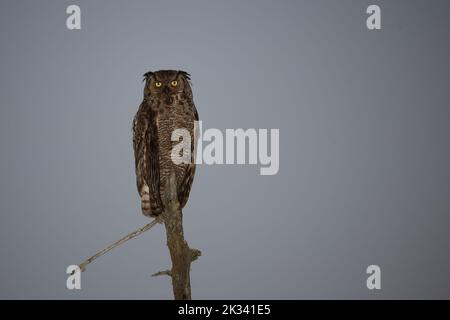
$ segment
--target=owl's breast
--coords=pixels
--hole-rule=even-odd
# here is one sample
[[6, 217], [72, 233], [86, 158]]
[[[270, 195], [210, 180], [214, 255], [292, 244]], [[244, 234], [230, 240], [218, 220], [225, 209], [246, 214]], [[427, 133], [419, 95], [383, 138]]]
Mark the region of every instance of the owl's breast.
[[191, 106], [185, 103], [175, 103], [171, 105], [165, 105], [159, 110], [157, 118], [158, 135], [160, 147], [160, 153], [170, 153], [171, 147], [179, 142], [170, 140], [175, 129], [187, 129], [193, 139], [195, 115]]
[[160, 108], [157, 118], [157, 127], [159, 147], [160, 181], [161, 194], [164, 194], [165, 182], [173, 171], [175, 172], [178, 184], [182, 182], [187, 168], [190, 164], [175, 164], [172, 160], [171, 155], [173, 147], [180, 143], [180, 141], [172, 141], [172, 133], [177, 129], [185, 129], [189, 132], [191, 140], [191, 146], [193, 146], [194, 140], [194, 125], [195, 118], [193, 110], [190, 108], [189, 104], [175, 102], [174, 104]]

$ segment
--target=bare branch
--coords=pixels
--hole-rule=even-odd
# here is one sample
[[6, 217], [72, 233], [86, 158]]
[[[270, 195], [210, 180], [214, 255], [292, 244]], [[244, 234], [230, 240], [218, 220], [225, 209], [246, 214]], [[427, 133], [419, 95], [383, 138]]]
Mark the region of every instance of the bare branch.
[[172, 275], [171, 271], [169, 270], [165, 270], [157, 272], [153, 274], [152, 273], [152, 277], [160, 276], [163, 275], [167, 275], [171, 277]]
[[79, 265], [80, 270], [83, 271], [86, 269], [86, 266], [96, 259], [105, 254], [114, 248], [127, 241], [136, 237], [144, 232], [148, 231], [150, 229], [159, 222], [160, 222], [160, 219], [154, 219], [153, 221], [138, 229], [128, 234], [115, 242], [84, 261], [80, 264]]
[[174, 296], [176, 300], [191, 300], [190, 269], [192, 258], [198, 258], [200, 251], [190, 249], [184, 238], [181, 209], [179, 204], [176, 190], [177, 186], [175, 173], [173, 171], [166, 182], [168, 187], [165, 191], [164, 199], [165, 205], [165, 210], [162, 216], [166, 230], [167, 244], [169, 248], [172, 263], [171, 274], [173, 290]]

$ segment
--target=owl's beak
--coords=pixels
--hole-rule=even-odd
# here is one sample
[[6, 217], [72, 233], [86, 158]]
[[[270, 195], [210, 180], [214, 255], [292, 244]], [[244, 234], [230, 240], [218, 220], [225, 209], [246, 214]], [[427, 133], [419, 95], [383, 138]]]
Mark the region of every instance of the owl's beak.
[[170, 89], [166, 86], [162, 89], [162, 93], [166, 96], [165, 97], [164, 101], [166, 105], [170, 105], [172, 104], [174, 100], [172, 96], [170, 94]]
[[171, 105], [172, 104], [174, 100], [172, 96], [168, 95], [167, 95], [165, 99], [165, 102], [167, 105]]
[[169, 88], [167, 87], [169, 86], [164, 86], [162, 90], [162, 93], [167, 94], [171, 93], [170, 92]]

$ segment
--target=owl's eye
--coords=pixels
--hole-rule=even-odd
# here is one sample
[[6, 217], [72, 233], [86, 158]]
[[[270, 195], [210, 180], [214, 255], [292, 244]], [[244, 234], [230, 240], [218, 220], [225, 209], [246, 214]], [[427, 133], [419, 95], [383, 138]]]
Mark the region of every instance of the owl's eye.
[[161, 82], [155, 82], [155, 87], [159, 88], [163, 85], [162, 84]]
[[178, 83], [175, 79], [174, 81], [171, 81], [171, 86], [176, 87]]

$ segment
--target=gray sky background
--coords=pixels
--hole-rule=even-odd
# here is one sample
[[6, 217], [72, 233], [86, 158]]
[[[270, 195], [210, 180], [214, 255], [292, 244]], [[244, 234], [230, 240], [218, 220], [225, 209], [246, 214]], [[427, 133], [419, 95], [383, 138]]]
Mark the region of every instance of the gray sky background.
[[[274, 176], [260, 176], [258, 166], [199, 166], [189, 202], [184, 211], [185, 235], [191, 246], [201, 249], [204, 255], [192, 265], [192, 297], [202, 299], [404, 298], [450, 298], [449, 253], [450, 202], [449, 19], [449, 1], [236, 1], [90, 1], [0, 1], [0, 299], [25, 298], [97, 299], [102, 298], [172, 299], [170, 279], [150, 275], [171, 265], [162, 226], [129, 242], [90, 265], [82, 277], [82, 290], [70, 291], [65, 288], [67, 266], [79, 262], [121, 236], [149, 221], [141, 214], [135, 182], [130, 123], [142, 98], [142, 74], [150, 69], [184, 69], [192, 74], [194, 97], [204, 128], [280, 128], [280, 172]], [[65, 9], [70, 4], [79, 4], [82, 11], [82, 31], [67, 31]], [[377, 263], [382, 270], [382, 290], [370, 292], [366, 287], [366, 266]], [[369, 31], [365, 25], [367, 5], [378, 4], [382, 10], [382, 31]]]

